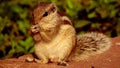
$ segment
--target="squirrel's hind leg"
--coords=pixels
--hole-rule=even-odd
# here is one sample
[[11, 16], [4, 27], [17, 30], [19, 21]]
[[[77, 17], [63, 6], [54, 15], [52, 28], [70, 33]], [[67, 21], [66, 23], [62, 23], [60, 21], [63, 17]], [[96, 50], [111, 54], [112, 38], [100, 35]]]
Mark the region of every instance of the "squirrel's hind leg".
[[45, 56], [41, 54], [37, 55], [38, 57], [38, 59], [35, 58], [35, 62], [40, 63], [41, 63], [45, 64], [49, 62], [49, 59]]

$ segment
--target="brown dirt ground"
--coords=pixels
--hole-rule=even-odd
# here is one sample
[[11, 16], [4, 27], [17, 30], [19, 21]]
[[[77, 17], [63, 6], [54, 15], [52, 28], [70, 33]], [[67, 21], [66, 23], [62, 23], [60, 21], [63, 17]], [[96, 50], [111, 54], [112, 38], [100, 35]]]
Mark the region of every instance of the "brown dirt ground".
[[26, 62], [25, 59], [27, 56], [31, 56], [32, 58], [32, 55], [25, 55], [18, 58], [13, 58], [4, 60], [0, 60], [0, 68], [120, 68], [120, 37], [116, 37], [111, 39], [113, 44], [111, 48], [107, 51], [99, 55], [89, 57], [88, 59], [80, 61], [81, 62], [73, 62], [75, 61], [71, 62], [68, 62], [69, 66], [60, 66], [55, 63], [43, 64], [41, 64], [33, 62]]

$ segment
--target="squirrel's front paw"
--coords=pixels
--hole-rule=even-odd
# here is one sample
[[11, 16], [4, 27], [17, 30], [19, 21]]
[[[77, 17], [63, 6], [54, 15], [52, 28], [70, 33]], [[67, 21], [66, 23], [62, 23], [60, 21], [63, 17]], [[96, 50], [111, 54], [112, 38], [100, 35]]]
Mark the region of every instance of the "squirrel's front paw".
[[32, 33], [37, 33], [41, 30], [40, 29], [39, 25], [32, 25], [31, 29]]

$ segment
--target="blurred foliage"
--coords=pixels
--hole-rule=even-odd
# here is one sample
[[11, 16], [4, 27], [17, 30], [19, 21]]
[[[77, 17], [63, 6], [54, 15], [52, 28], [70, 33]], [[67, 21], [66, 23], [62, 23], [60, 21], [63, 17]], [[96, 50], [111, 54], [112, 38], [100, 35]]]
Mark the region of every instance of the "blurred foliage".
[[34, 52], [33, 45], [34, 43], [29, 29], [30, 29], [31, 12], [34, 7], [38, 2], [38, 1], [43, 2], [55, 2], [61, 12], [65, 12], [73, 22], [74, 27], [75, 27], [78, 34], [84, 33], [90, 31], [102, 32], [103, 33], [109, 36], [114, 37], [120, 35], [120, 1], [118, 0], [0, 0], [0, 57], [1, 59], [13, 57], [17, 57], [24, 54], [32, 53]]
[[34, 4], [32, 0], [0, 0], [0, 57], [2, 58], [17, 57], [21, 55], [29, 53], [33, 53], [34, 49], [33, 51], [33, 45], [34, 43], [32, 37], [31, 38], [29, 27], [30, 29], [30, 20], [31, 10], [35, 5], [37, 2], [34, 1]]

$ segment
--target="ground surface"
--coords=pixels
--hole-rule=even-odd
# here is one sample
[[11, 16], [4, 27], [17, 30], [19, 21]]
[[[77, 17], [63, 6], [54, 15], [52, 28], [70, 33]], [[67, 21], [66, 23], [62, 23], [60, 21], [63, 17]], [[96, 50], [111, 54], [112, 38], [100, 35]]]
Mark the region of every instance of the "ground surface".
[[111, 48], [107, 51], [106, 52], [96, 56], [93, 56], [87, 59], [88, 60], [83, 60], [79, 62], [68, 62], [69, 64], [69, 66], [59, 66], [55, 63], [44, 64], [40, 64], [33, 62], [27, 62], [24, 60], [27, 56], [31, 56], [32, 55], [27, 55], [17, 58], [13, 58], [4, 60], [0, 60], [0, 68], [120, 68], [120, 37], [116, 37], [111, 39], [113, 44]]

